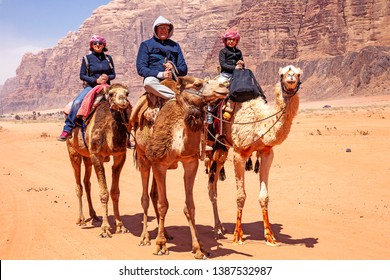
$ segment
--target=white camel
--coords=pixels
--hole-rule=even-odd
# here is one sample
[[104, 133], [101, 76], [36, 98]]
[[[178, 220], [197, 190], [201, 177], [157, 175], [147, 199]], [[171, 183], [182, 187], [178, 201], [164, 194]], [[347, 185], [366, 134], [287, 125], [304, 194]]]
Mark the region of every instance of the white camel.
[[237, 103], [233, 105], [234, 108], [233, 115], [229, 121], [223, 121], [223, 134], [226, 136], [222, 138], [223, 145], [219, 144], [212, 154], [208, 156], [210, 170], [208, 187], [209, 189], [209, 197], [212, 203], [214, 214], [215, 225], [214, 230], [215, 238], [222, 238], [225, 232], [226, 232], [219, 218], [217, 203], [217, 182], [220, 175], [220, 172], [227, 157], [228, 150], [231, 146], [233, 149], [234, 168], [236, 180], [237, 194], [236, 200], [237, 206], [237, 216], [233, 242], [237, 244], [243, 244], [242, 215], [244, 204], [246, 199], [245, 184], [244, 185], [245, 164], [252, 153], [256, 152], [261, 161], [259, 174], [260, 184], [260, 190], [258, 199], [262, 210], [264, 226], [264, 232], [266, 244], [273, 246], [277, 246], [281, 243], [276, 240], [269, 221], [268, 210], [268, 203], [269, 199], [268, 190], [268, 180], [270, 168], [274, 157], [273, 147], [282, 143], [287, 137], [290, 131], [293, 119], [297, 115], [299, 104], [299, 98], [297, 93], [299, 89], [302, 70], [291, 65], [279, 69], [280, 80], [275, 88], [276, 100], [273, 108], [260, 98], [241, 103]]

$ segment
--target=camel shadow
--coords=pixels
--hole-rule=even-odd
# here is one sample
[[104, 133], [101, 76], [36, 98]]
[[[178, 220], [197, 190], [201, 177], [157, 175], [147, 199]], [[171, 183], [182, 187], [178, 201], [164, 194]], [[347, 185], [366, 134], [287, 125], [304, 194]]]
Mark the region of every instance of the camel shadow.
[[[318, 242], [318, 238], [314, 237], [300, 238], [296, 239], [292, 238], [292, 236], [282, 233], [283, 229], [283, 224], [271, 224], [272, 231], [274, 232], [275, 238], [283, 244], [294, 245], [302, 245], [308, 248], [313, 248]], [[255, 221], [257, 222], [245, 223], [242, 224], [242, 228], [244, 232], [244, 235], [246, 235], [245, 240], [249, 240], [266, 241], [263, 234], [264, 230], [264, 225], [262, 221]], [[224, 227], [226, 228], [227, 232], [233, 234], [235, 229], [235, 223], [223, 223]]]
[[[214, 235], [213, 226], [198, 224], [196, 226], [202, 243], [205, 250], [208, 254], [207, 257], [212, 258], [233, 255], [240, 255], [250, 258], [255, 256], [229, 248], [227, 248], [221, 240], [214, 239]], [[192, 251], [189, 226], [184, 226], [169, 226], [165, 228], [172, 238], [167, 243], [169, 251], [174, 252], [188, 252]], [[318, 238], [313, 237], [299, 238], [294, 238], [291, 236], [283, 233], [283, 225], [275, 223], [271, 225], [273, 231], [277, 240], [284, 244], [296, 246], [304, 246], [308, 248], [313, 248], [318, 242]], [[244, 241], [265, 241], [264, 234], [263, 236], [264, 228], [262, 221], [255, 221], [257, 222], [243, 223], [242, 226], [244, 233]], [[143, 213], [139, 213], [132, 215], [122, 215], [122, 221], [124, 225], [128, 230], [134, 236], [140, 237], [143, 229]], [[157, 236], [157, 223], [155, 216], [148, 217], [150, 239], [153, 243]], [[226, 230], [225, 239], [233, 239], [229, 235], [234, 234], [235, 223], [222, 223]], [[93, 221], [93, 225], [82, 227], [86, 229], [100, 226], [101, 222], [97, 221]], [[115, 223], [114, 215], [109, 215], [109, 223], [113, 226]], [[110, 231], [114, 234], [114, 228]]]
[[[135, 236], [140, 236], [142, 232], [143, 225], [142, 220], [143, 222], [143, 214], [141, 213], [136, 213], [138, 214], [130, 215], [125, 215], [121, 216], [122, 221], [124, 226], [130, 231], [128, 232], [132, 234]], [[92, 229], [98, 227], [100, 227], [102, 223], [102, 217], [98, 215], [98, 220], [95, 220], [89, 217], [86, 221], [87, 225], [80, 227], [83, 229]], [[115, 232], [115, 219], [113, 215], [109, 215], [108, 217], [108, 221], [112, 228], [110, 231], [113, 235]], [[154, 217], [148, 217], [148, 223], [157, 218]]]
[[[209, 258], [225, 256], [235, 254], [241, 255], [249, 257], [253, 257], [252, 255], [231, 249], [224, 248], [222, 243], [214, 239], [213, 227], [202, 225], [196, 225], [200, 238], [200, 239]], [[172, 238], [167, 243], [169, 251], [174, 252], [189, 252], [192, 250], [191, 246], [190, 231], [189, 226], [185, 225], [186, 226], [167, 226], [165, 229]], [[121, 217], [123, 224], [133, 236], [141, 237], [143, 226], [143, 213], [139, 213], [132, 215], [124, 215]], [[148, 216], [149, 233], [153, 245], [158, 233], [156, 217], [154, 216]], [[109, 218], [110, 225], [114, 225], [115, 221], [114, 216], [110, 215]], [[115, 233], [114, 228], [110, 232]]]
[[[197, 224], [196, 227], [198, 231], [200, 239], [206, 252], [206, 256], [209, 258], [221, 257], [235, 254], [244, 256], [249, 257], [253, 257], [253, 255], [228, 248], [224, 248], [223, 244], [214, 238], [213, 227], [204, 225]], [[167, 230], [174, 238], [168, 242], [169, 246], [169, 250], [173, 252], [189, 252], [193, 249], [191, 247], [190, 234], [190, 230], [188, 226], [171, 226], [166, 228]]]

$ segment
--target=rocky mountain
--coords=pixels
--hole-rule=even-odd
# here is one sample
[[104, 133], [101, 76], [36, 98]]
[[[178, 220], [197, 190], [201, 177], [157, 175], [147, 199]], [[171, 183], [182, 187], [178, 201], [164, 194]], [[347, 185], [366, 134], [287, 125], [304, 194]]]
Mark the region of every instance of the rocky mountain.
[[29, 53], [24, 56], [15, 77], [7, 80], [0, 90], [0, 97], [3, 105], [4, 113], [22, 111], [61, 108], [77, 95], [81, 88], [79, 77], [79, 69], [82, 57], [88, 52], [88, 41], [92, 34], [99, 34], [107, 38], [109, 51], [113, 58], [117, 74], [116, 82], [122, 82], [130, 87], [132, 104], [143, 93], [142, 80], [136, 73], [135, 62], [139, 44], [152, 36], [152, 24], [160, 14], [174, 22], [175, 32], [172, 38], [180, 43], [189, 67], [189, 75], [202, 77], [209, 76], [213, 77], [217, 74], [218, 54], [222, 47], [221, 36], [225, 30], [231, 28], [239, 30], [242, 38], [239, 47], [243, 52], [247, 67], [253, 70], [270, 99], [272, 99], [272, 87], [278, 81], [277, 72], [280, 66], [291, 64], [301, 67], [304, 72], [301, 95], [304, 100], [323, 99], [338, 96], [390, 94], [389, 70], [390, 66], [390, 2], [386, 0], [304, 0], [300, 1], [256, 0], [232, 0], [228, 2], [221, 0], [157, 0], [153, 1], [133, 0], [114, 0], [108, 4], [100, 7], [74, 32], [70, 32], [53, 47], [34, 54]]

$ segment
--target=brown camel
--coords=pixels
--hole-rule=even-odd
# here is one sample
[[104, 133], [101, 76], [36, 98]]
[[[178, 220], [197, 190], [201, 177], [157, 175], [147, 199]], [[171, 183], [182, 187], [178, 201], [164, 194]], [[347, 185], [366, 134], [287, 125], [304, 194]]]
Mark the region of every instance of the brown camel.
[[[184, 182], [186, 197], [184, 211], [189, 223], [192, 240], [192, 249], [196, 258], [201, 259], [205, 257], [203, 248], [200, 242], [195, 225], [195, 207], [193, 199], [193, 186], [199, 163], [200, 143], [205, 113], [204, 108], [207, 103], [224, 97], [228, 94], [227, 86], [213, 80], [206, 82], [189, 76], [180, 78], [175, 88], [176, 94], [175, 99], [166, 102], [159, 112], [153, 125], [143, 119], [142, 114], [143, 110], [138, 110], [136, 118], [135, 131], [137, 160], [141, 175], [143, 187], [143, 192], [141, 201], [144, 212], [142, 239], [140, 245], [150, 244], [149, 234], [147, 230], [147, 221], [149, 204], [148, 185], [151, 168], [153, 172], [153, 178], [150, 196], [155, 209], [158, 222], [158, 231], [154, 253], [158, 255], [169, 254], [166, 245], [167, 237], [164, 227], [165, 218], [168, 208], [168, 202], [166, 194], [166, 180], [167, 170], [177, 168], [179, 160], [183, 165], [184, 171]], [[138, 103], [142, 103], [141, 99]]]
[[116, 226], [116, 233], [121, 233], [128, 232], [121, 221], [118, 207], [120, 190], [119, 189], [119, 179], [121, 171], [126, 159], [127, 143], [127, 127], [128, 117], [131, 111], [131, 105], [127, 99], [128, 95], [128, 88], [120, 84], [113, 84], [111, 87], [107, 86], [104, 90], [108, 96], [108, 100], [101, 103], [92, 115], [85, 128], [85, 140], [82, 136], [82, 130], [79, 126], [73, 130], [72, 137], [67, 139], [67, 146], [76, 181], [76, 194], [79, 200], [79, 217], [77, 221], [77, 225], [85, 225], [86, 222], [82, 210], [82, 196], [83, 192], [81, 180], [81, 163], [84, 162], [85, 167], [84, 182], [85, 190], [87, 197], [90, 217], [94, 220], [98, 220], [96, 213], [92, 205], [90, 192], [91, 186], [90, 179], [93, 164], [98, 181], [100, 190], [100, 198], [103, 209], [103, 220], [101, 226], [100, 237], [111, 237], [110, 226], [108, 220], [108, 205], [109, 196], [104, 167], [104, 162], [108, 162], [111, 155], [113, 158], [112, 173], [112, 182], [110, 193], [112, 199]]
[[275, 88], [276, 100], [273, 108], [267, 104], [260, 98], [241, 103], [234, 104], [234, 112], [232, 117], [229, 121], [223, 120], [223, 130], [226, 137], [218, 141], [213, 155], [209, 156], [210, 164], [209, 181], [208, 185], [209, 191], [209, 197], [212, 203], [214, 214], [215, 225], [214, 230], [215, 238], [223, 238], [225, 230], [220, 221], [218, 213], [217, 200], [217, 182], [222, 168], [227, 156], [228, 148], [232, 146], [233, 150], [234, 169], [236, 179], [237, 195], [236, 199], [237, 207], [237, 216], [233, 242], [237, 244], [243, 244], [242, 215], [244, 205], [246, 197], [244, 181], [245, 165], [252, 153], [256, 152], [261, 161], [259, 174], [260, 184], [259, 202], [262, 210], [264, 226], [264, 232], [266, 244], [273, 246], [277, 246], [281, 244], [276, 239], [270, 225], [268, 213], [268, 180], [270, 168], [274, 157], [273, 147], [282, 143], [287, 137], [290, 131], [293, 119], [296, 115], [298, 111], [299, 103], [298, 93], [302, 71], [298, 68], [291, 65], [279, 69], [280, 81]]

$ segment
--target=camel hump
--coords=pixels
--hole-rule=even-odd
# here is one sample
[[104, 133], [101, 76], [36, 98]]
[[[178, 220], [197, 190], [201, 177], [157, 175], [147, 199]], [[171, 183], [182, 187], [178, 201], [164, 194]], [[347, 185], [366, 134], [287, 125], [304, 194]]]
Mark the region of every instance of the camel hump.
[[141, 122], [142, 115], [147, 108], [148, 107], [148, 103], [146, 95], [148, 95], [146, 93], [141, 96], [140, 97], [133, 108], [132, 111], [129, 122], [130, 122], [131, 126], [135, 128], [136, 124]]

